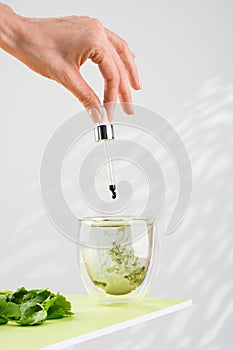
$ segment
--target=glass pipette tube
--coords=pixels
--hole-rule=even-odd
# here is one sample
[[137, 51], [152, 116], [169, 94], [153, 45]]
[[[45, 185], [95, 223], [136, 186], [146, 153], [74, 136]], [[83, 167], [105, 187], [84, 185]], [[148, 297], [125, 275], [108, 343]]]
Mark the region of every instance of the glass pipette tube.
[[112, 160], [110, 148], [109, 141], [104, 141], [104, 146], [107, 163], [107, 173], [108, 177], [109, 189], [112, 193], [112, 199], [115, 199], [116, 197], [116, 187], [114, 175]]

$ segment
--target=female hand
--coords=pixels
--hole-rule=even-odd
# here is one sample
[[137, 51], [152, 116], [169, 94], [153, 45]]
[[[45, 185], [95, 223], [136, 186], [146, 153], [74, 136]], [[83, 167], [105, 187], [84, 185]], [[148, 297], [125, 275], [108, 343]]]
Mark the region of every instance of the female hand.
[[83, 78], [80, 71], [81, 66], [89, 59], [97, 64], [104, 80], [104, 99], [103, 103], [111, 103], [106, 107], [110, 120], [112, 117], [113, 107], [118, 98], [123, 103], [122, 106], [127, 114], [132, 114], [133, 110], [131, 102], [130, 84], [133, 89], [139, 90], [141, 86], [136, 66], [134, 60], [134, 54], [130, 51], [127, 42], [103, 26], [99, 20], [85, 16], [72, 16], [57, 18], [46, 18], [40, 19], [23, 17], [16, 14], [6, 5], [0, 4], [0, 15], [1, 19], [0, 32], [0, 46], [25, 64], [30, 68], [41, 75], [54, 80], [61, 84], [75, 95], [83, 105], [87, 109], [93, 121], [97, 123], [100, 119], [99, 109], [93, 108], [101, 103], [98, 97], [92, 89]]

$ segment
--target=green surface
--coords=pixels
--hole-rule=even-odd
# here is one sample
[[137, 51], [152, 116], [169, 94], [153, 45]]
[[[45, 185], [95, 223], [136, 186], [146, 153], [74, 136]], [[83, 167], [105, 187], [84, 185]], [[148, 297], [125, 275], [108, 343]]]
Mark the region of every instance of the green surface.
[[164, 299], [148, 298], [143, 304], [120, 306], [98, 306], [93, 303], [88, 296], [71, 296], [66, 299], [71, 300], [74, 316], [64, 319], [52, 321], [48, 321], [44, 324], [39, 326], [22, 327], [9, 324], [0, 326], [0, 350], [12, 350], [16, 349], [21, 350], [34, 350], [79, 336], [128, 320], [170, 307], [183, 302], [188, 299]]

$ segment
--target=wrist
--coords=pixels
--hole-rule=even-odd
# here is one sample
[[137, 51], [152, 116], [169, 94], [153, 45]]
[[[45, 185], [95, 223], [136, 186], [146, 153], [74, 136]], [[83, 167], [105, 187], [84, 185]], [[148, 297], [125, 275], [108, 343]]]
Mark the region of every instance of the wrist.
[[17, 14], [7, 5], [0, 3], [0, 48], [1, 48], [11, 54], [14, 55], [17, 50], [16, 50], [20, 43], [23, 33], [23, 28], [24, 18], [21, 16]]

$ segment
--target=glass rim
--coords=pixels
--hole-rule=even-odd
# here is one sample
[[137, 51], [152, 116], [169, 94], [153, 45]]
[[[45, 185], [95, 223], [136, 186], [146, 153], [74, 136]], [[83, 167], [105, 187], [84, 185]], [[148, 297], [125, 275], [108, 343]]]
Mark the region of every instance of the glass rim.
[[142, 222], [146, 222], [148, 224], [154, 224], [156, 218], [144, 216], [140, 217], [141, 216], [94, 216], [92, 217], [85, 217], [79, 218], [79, 221], [88, 225], [94, 226], [96, 225], [105, 227], [109, 225], [110, 227], [125, 225], [132, 223]]

